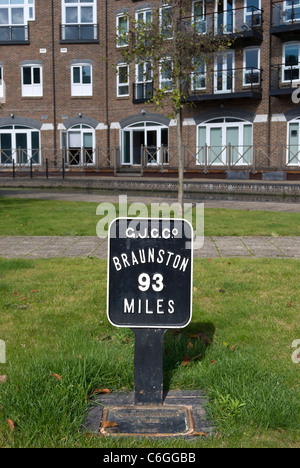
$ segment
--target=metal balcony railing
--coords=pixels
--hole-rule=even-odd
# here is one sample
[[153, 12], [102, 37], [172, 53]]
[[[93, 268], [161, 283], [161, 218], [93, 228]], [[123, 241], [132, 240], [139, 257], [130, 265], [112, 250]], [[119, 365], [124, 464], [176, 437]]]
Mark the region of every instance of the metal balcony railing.
[[300, 84], [300, 62], [299, 62], [292, 65], [280, 64], [271, 65], [271, 71], [270, 88], [273, 92], [280, 91], [280, 94], [290, 93], [291, 88], [297, 88]]
[[206, 73], [196, 72], [190, 77], [187, 78], [183, 86], [183, 92], [186, 93], [186, 100], [193, 100], [193, 97], [198, 98], [201, 100], [224, 98], [241, 97], [261, 97], [261, 92], [262, 70], [258, 68], [248, 67], [250, 68], [236, 68], [217, 70], [219, 69], [212, 70]]
[[282, 0], [273, 2], [272, 3], [272, 9], [271, 28], [281, 27], [286, 30], [290, 26], [299, 25], [300, 29], [300, 4], [299, 0]]
[[248, 37], [262, 32], [262, 10], [254, 7], [244, 7], [242, 8], [237, 8], [224, 11], [221, 13], [211, 13], [205, 14], [201, 17], [193, 17], [183, 18], [179, 23], [180, 28], [192, 27], [198, 34], [221, 35], [236, 35]]
[[99, 42], [99, 31], [98, 24], [64, 24], [60, 26], [60, 41], [67, 43], [81, 43], [85, 42], [88, 43]]
[[4, 45], [5, 44], [24, 44], [29, 43], [29, 34], [28, 25], [21, 25], [15, 26], [11, 25], [13, 26], [0, 26], [0, 44]]

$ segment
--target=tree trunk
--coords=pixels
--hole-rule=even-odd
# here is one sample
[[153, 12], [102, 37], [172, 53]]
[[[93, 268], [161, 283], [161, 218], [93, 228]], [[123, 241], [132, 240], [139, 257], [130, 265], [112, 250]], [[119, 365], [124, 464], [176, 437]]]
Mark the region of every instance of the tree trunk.
[[184, 210], [184, 156], [183, 152], [182, 133], [182, 112], [180, 108], [176, 113], [177, 125], [177, 141], [178, 163], [178, 196], [179, 212], [180, 216], [183, 216]]

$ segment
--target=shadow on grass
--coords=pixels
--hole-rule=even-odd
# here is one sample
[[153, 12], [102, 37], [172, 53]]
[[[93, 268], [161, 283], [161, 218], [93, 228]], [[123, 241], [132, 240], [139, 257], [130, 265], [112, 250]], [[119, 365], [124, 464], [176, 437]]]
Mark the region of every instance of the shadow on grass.
[[170, 330], [166, 333], [164, 341], [164, 387], [165, 391], [170, 390], [170, 387], [176, 385], [176, 375], [180, 368], [186, 370], [186, 386], [193, 385], [193, 383], [189, 378], [190, 368], [192, 363], [202, 361], [205, 357], [207, 349], [212, 343], [214, 338], [215, 328], [213, 324], [208, 322], [193, 322], [187, 329], [179, 330]]

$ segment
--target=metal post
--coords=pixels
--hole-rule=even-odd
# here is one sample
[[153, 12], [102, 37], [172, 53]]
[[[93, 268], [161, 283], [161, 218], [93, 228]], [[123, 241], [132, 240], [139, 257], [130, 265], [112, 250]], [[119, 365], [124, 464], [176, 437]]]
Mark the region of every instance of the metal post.
[[30, 160], [30, 177], [32, 180], [33, 176], [33, 170], [32, 161], [32, 157]]
[[134, 405], [163, 405], [163, 340], [166, 329], [153, 329], [149, 328], [145, 329], [137, 328], [133, 330], [135, 337], [135, 350], [134, 379], [135, 383], [134, 392]]
[[64, 180], [65, 176], [65, 158], [62, 158], [62, 177]]
[[48, 160], [46, 157], [46, 179], [48, 179]]
[[13, 159], [12, 163], [13, 161], [13, 179], [15, 179], [15, 162]]

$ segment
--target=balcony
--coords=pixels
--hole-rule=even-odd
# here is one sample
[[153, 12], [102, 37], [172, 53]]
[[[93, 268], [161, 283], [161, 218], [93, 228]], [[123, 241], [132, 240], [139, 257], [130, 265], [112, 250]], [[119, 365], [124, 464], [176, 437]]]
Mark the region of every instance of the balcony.
[[262, 29], [262, 10], [254, 7], [243, 7], [224, 11], [221, 13], [211, 13], [207, 14], [202, 17], [184, 18], [180, 21], [179, 26], [181, 28], [191, 28], [199, 34], [205, 34], [213, 36], [225, 36], [230, 39], [252, 39], [259, 42], [263, 40]]
[[16, 45], [29, 44], [29, 34], [28, 25], [20, 25], [18, 26], [0, 26], [0, 45]]
[[152, 99], [153, 95], [153, 83], [154, 82], [151, 81], [147, 82], [133, 83], [133, 103], [136, 104], [140, 103], [144, 103]]
[[60, 43], [99, 43], [99, 35], [98, 24], [64, 24], [60, 26]]
[[277, 65], [271, 65], [271, 74], [269, 94], [271, 96], [278, 96], [291, 95], [295, 89], [297, 89], [300, 84], [300, 63], [296, 63], [298, 64], [290, 65], [281, 64]]
[[300, 4], [299, 0], [280, 0], [272, 3], [271, 16], [271, 22], [270, 33], [280, 37], [284, 34], [291, 32], [290, 33], [300, 32]]
[[185, 102], [211, 101], [229, 99], [252, 98], [257, 99], [261, 99], [262, 95], [261, 82], [262, 70], [257, 68], [234, 68], [220, 71], [213, 70], [205, 74], [198, 73], [194, 73], [191, 78], [187, 78], [183, 90], [186, 94]]

